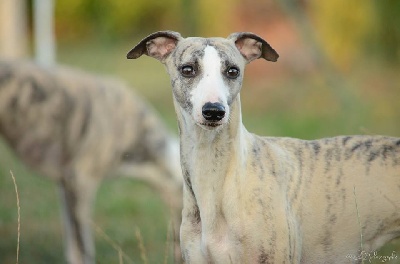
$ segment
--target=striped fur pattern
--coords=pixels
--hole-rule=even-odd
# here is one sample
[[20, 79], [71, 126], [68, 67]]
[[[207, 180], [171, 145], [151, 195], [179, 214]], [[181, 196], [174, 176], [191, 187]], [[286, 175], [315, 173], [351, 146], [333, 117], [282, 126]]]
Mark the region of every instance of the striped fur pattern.
[[[108, 175], [122, 175], [141, 179], [147, 182], [158, 191], [167, 204], [172, 208], [172, 213], [178, 229], [180, 224], [182, 179], [179, 158], [179, 141], [169, 133], [155, 111], [141, 98], [123, 83], [117, 80], [97, 77], [75, 70], [61, 67], [49, 69], [42, 68], [32, 63], [0, 61], [0, 133], [23, 161], [34, 169], [57, 182], [60, 188], [66, 243], [66, 256], [69, 264], [95, 263], [95, 250], [90, 226], [92, 206], [96, 191], [103, 178]], [[180, 256], [179, 247], [177, 243], [177, 255]]]
[[[358, 254], [361, 249], [359, 220], [362, 228], [363, 250], [368, 252], [377, 249], [400, 234], [400, 138], [381, 136], [345, 136], [308, 141], [291, 138], [261, 137], [248, 132], [242, 124], [241, 114], [240, 93], [245, 65], [258, 57], [275, 62], [279, 55], [260, 37], [251, 33], [236, 33], [227, 38], [183, 38], [177, 32], [165, 31], [151, 34], [132, 49], [127, 57], [134, 59], [144, 54], [155, 58], [164, 63], [171, 77], [175, 108], [179, 124], [181, 147], [181, 163], [184, 179], [184, 204], [181, 229], [181, 247], [184, 259], [188, 263], [354, 263], [346, 256]], [[218, 119], [209, 121], [207, 115], [201, 112], [208, 103], [217, 103], [224, 112]], [[354, 194], [359, 207], [357, 212]]]

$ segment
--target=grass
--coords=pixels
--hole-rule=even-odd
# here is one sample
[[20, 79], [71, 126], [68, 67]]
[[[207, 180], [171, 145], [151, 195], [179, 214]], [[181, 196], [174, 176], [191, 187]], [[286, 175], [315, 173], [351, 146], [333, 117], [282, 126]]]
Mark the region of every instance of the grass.
[[11, 170], [10, 169], [10, 173], [13, 180], [13, 183], [15, 188], [17, 205], [18, 215], [17, 224], [17, 237], [16, 262], [18, 264], [19, 262], [19, 256], [20, 238], [20, 228], [21, 224], [20, 213], [20, 207], [19, 198], [18, 187], [16, 183], [16, 180]]
[[[349, 74], [346, 80], [347, 88], [327, 86], [319, 72], [312, 72], [302, 76], [290, 73], [264, 74], [256, 79], [252, 71], [256, 72], [261, 67], [267, 67], [265, 62], [257, 62], [249, 66], [247, 73], [252, 78], [245, 78], [242, 99], [243, 120], [248, 130], [259, 134], [273, 136], [288, 136], [309, 139], [345, 134], [381, 134], [400, 136], [400, 93], [398, 69], [363, 69]], [[105, 180], [98, 192], [93, 223], [102, 231], [95, 232], [97, 259], [98, 263], [121, 263], [121, 254], [126, 254], [127, 258], [123, 257], [123, 263], [172, 263], [172, 251], [167, 242], [169, 222], [168, 211], [157, 195], [145, 184], [127, 179]], [[15, 263], [16, 256], [18, 212], [13, 181], [9, 174], [11, 169], [17, 181], [21, 211], [21, 219], [19, 263], [63, 263], [63, 249], [58, 199], [55, 184], [31, 171], [21, 163], [4, 143], [0, 141], [0, 263]], [[102, 44], [93, 42], [77, 45], [63, 44], [59, 46], [59, 61], [64, 64], [76, 66], [96, 73], [117, 76], [125, 80], [155, 106], [172, 130], [176, 132], [176, 122], [173, 110], [171, 90], [167, 74], [159, 62], [146, 57], [136, 61], [125, 60], [125, 54], [133, 45], [133, 43]], [[394, 250], [400, 255], [400, 241], [395, 241], [388, 244], [379, 254], [390, 256]], [[340, 89], [351, 103], [344, 102], [335, 89]]]
[[[15, 263], [18, 234], [17, 226], [18, 216], [14, 186], [10, 173], [6, 168], [11, 168], [18, 184], [18, 190], [21, 209], [21, 235], [19, 255], [19, 263], [63, 263], [63, 250], [60, 218], [59, 215], [58, 194], [54, 183], [32, 172], [17, 160], [5, 145], [4, 142], [0, 142], [0, 255], [0, 263]], [[141, 251], [139, 244], [148, 251], [148, 263], [163, 263], [165, 258], [165, 244], [167, 239], [169, 222], [168, 211], [162, 202], [149, 187], [142, 183], [126, 179], [106, 180], [99, 190], [95, 210], [94, 221], [103, 233], [94, 231], [96, 239], [96, 246], [98, 263], [119, 263], [121, 252], [129, 258], [122, 263], [143, 263], [140, 257]], [[135, 235], [136, 226], [140, 231], [143, 238], [140, 244]], [[121, 251], [116, 250], [112, 243], [103, 236], [107, 236], [119, 246]], [[172, 249], [169, 249], [168, 263], [172, 263]]]

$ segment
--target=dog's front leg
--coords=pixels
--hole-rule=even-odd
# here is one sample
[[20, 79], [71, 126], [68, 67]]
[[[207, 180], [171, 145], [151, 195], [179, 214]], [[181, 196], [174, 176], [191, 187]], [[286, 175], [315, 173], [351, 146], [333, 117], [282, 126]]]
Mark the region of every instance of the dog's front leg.
[[182, 256], [185, 263], [190, 264], [197, 264], [209, 263], [205, 256], [205, 252], [202, 251], [202, 242], [201, 244], [202, 233], [200, 213], [198, 207], [191, 191], [188, 186], [184, 185], [183, 192], [183, 200], [182, 221], [180, 231], [180, 236]]
[[61, 200], [61, 211], [64, 225], [65, 249], [66, 258], [69, 264], [93, 264], [95, 260], [95, 249], [91, 229], [91, 217], [93, 201], [99, 184], [98, 180], [94, 178], [84, 177], [78, 173], [73, 172], [63, 177], [59, 183]]

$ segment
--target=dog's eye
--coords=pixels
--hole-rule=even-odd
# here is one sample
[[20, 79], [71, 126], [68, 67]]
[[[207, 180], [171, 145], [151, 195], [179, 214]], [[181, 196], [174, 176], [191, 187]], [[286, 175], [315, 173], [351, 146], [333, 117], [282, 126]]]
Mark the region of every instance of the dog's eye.
[[180, 68], [180, 73], [181, 71], [182, 76], [187, 77], [194, 77], [196, 74], [196, 72], [193, 66], [189, 65], [185, 65]]
[[226, 76], [229, 78], [234, 79], [238, 77], [240, 72], [240, 70], [238, 68], [234, 67], [230, 67], [226, 72]]

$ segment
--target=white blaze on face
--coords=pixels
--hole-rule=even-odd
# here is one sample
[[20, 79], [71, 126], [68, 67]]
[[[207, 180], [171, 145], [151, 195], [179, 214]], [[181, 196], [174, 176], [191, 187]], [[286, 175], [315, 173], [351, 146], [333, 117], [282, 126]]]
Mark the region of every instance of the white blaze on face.
[[229, 89], [224, 81], [222, 74], [221, 63], [221, 59], [216, 49], [211, 46], [207, 46], [204, 51], [204, 55], [201, 62], [200, 61], [202, 71], [201, 76], [202, 79], [199, 81], [197, 86], [191, 92], [191, 99], [193, 106], [193, 115], [194, 120], [198, 123], [202, 123], [204, 119], [202, 115], [202, 107], [208, 102], [214, 103], [218, 102], [222, 104], [225, 108], [226, 112], [222, 122], [226, 122], [228, 118], [229, 114], [229, 108], [227, 104]]

